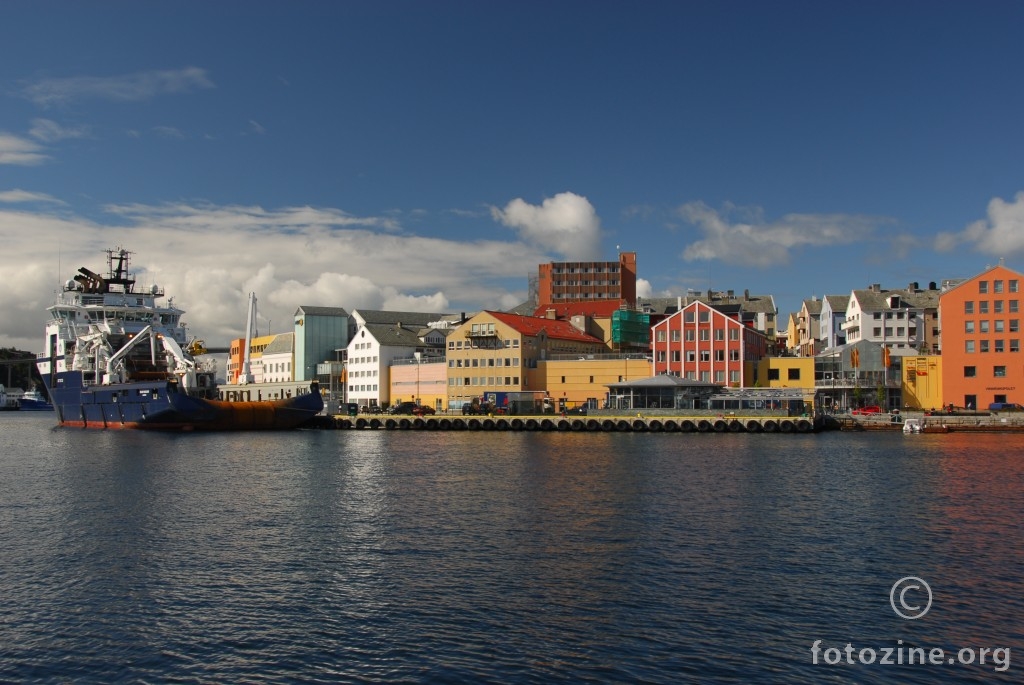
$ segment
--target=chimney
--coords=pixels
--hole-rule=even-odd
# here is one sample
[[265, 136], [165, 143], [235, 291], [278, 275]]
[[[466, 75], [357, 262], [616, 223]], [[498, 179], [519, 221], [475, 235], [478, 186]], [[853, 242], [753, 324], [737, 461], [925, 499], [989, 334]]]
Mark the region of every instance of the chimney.
[[749, 301], [750, 298], [749, 289], [745, 289], [744, 292], [744, 301]]
[[937, 283], [933, 281], [929, 283], [929, 290], [937, 290]]
[[734, 297], [734, 291], [730, 289], [730, 290], [727, 291], [727, 295], [729, 299], [733, 299]]
[[911, 282], [908, 287], [908, 290], [914, 292], [912, 291], [917, 291], [919, 288], [919, 283], [917, 282]]
[[876, 283], [875, 284], [871, 284], [870, 289], [871, 291], [876, 293], [880, 293], [881, 289], [881, 288], [880, 284]]
[[553, 320], [557, 318], [556, 314], [556, 310], [553, 308], [548, 308], [545, 312], [545, 318], [550, 319], [548, 320]]

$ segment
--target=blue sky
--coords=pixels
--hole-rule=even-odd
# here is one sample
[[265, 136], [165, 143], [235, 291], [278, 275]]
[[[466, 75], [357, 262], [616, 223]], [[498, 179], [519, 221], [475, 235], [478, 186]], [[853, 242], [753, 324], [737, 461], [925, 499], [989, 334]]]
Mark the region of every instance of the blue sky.
[[877, 282], [889, 288], [973, 275], [1002, 257], [1011, 268], [1024, 269], [1024, 91], [1019, 84], [1024, 57], [1024, 4], [1017, 2], [189, 2], [58, 2], [14, 0], [0, 4], [0, 224], [6, 254], [0, 288], [0, 345], [37, 350], [54, 288], [81, 266], [102, 267], [105, 247], [131, 248], [141, 281], [165, 286], [198, 336], [217, 344], [242, 333], [248, 291], [260, 297], [261, 330], [282, 331], [299, 304], [457, 312], [509, 307], [525, 299], [528, 275], [543, 261], [615, 257], [617, 249], [636, 251], [643, 293], [666, 296], [709, 287], [775, 295], [783, 317], [807, 297], [844, 293]]

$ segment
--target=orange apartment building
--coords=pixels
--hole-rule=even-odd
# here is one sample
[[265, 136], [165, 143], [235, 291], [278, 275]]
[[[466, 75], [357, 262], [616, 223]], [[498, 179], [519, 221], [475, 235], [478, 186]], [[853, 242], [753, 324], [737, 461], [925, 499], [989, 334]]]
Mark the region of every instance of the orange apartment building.
[[991, 402], [1024, 403], [1024, 358], [1021, 353], [1021, 286], [1024, 276], [999, 264], [951, 288], [940, 295], [939, 310], [941, 325], [943, 403], [985, 410]]
[[636, 305], [636, 252], [620, 253], [618, 262], [555, 262], [539, 265], [538, 276], [538, 306], [571, 302], [613, 300], [622, 301], [631, 308]]

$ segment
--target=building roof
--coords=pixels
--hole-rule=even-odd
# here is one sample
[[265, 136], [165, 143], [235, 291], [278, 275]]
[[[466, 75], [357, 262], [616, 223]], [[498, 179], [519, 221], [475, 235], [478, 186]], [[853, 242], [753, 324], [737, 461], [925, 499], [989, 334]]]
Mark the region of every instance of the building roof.
[[656, 314], [672, 314], [695, 301], [700, 301], [722, 311], [726, 310], [759, 313], [769, 313], [776, 314], [777, 310], [773, 296], [769, 295], [751, 295], [748, 290], [738, 294], [734, 291], [717, 291], [710, 290], [703, 292], [689, 291], [686, 295], [674, 297], [638, 298], [637, 306]]
[[532, 337], [544, 332], [549, 339], [565, 340], [602, 345], [602, 340], [581, 331], [567, 321], [540, 317], [532, 317], [493, 311], [484, 311], [489, 315], [514, 329], [521, 334]]
[[823, 297], [823, 301], [827, 301], [829, 304], [831, 309], [834, 313], [839, 312], [845, 312], [849, 304], [850, 296], [848, 295], [827, 295]]
[[432, 330], [417, 326], [410, 326], [387, 323], [370, 323], [362, 326], [381, 346], [390, 347], [431, 347], [421, 337], [424, 331]]
[[404, 325], [421, 326], [426, 326], [433, 322], [442, 320], [453, 315], [444, 313], [405, 312], [381, 310], [358, 309], [353, 311], [353, 316], [360, 325], [367, 324], [395, 324], [400, 323]]
[[862, 311], [882, 311], [890, 309], [889, 298], [897, 295], [906, 306], [900, 308], [937, 309], [940, 290], [925, 290], [905, 288], [901, 289], [884, 289], [872, 287], [868, 289], [854, 290], [850, 296], [856, 298]]
[[666, 374], [662, 374], [635, 380], [605, 384], [609, 388], [655, 388], [678, 387], [707, 388], [719, 389], [723, 386], [719, 384], [709, 383]]
[[275, 336], [273, 340], [264, 349], [262, 355], [292, 353], [294, 344], [294, 333], [283, 333]]
[[556, 318], [565, 319], [579, 315], [589, 316], [593, 318], [611, 318], [615, 311], [621, 310], [624, 300], [613, 299], [611, 300], [603, 300], [557, 303], [542, 305], [536, 308], [531, 314], [536, 317], [545, 317], [548, 311], [554, 310]]
[[802, 304], [807, 313], [811, 315], [816, 314], [820, 315], [822, 307], [822, 300], [820, 300], [816, 298], [807, 299], [803, 300]]
[[321, 316], [340, 316], [347, 317], [348, 315], [347, 311], [343, 308], [337, 307], [327, 307], [303, 305], [296, 310], [296, 315], [301, 313], [306, 315]]

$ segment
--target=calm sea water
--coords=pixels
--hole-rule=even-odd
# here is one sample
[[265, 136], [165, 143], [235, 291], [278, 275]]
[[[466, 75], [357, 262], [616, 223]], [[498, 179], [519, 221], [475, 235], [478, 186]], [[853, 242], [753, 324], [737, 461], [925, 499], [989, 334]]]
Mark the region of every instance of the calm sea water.
[[[716, 435], [572, 433], [296, 432], [277, 434], [180, 435], [55, 429], [52, 414], [0, 414], [0, 680], [18, 682], [395, 682], [412, 683], [961, 682], [1020, 681], [1024, 655], [1024, 437], [996, 435]], [[813, 663], [811, 645], [818, 639], [821, 649], [856, 649], [943, 648], [945, 662], [963, 648], [1010, 648], [1009, 665], [924, 665], [846, 664]], [[919, 620], [902, 620], [889, 604], [892, 583], [911, 574], [929, 582], [933, 607]]]

